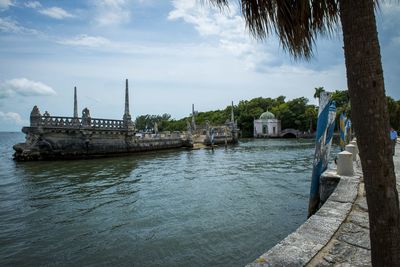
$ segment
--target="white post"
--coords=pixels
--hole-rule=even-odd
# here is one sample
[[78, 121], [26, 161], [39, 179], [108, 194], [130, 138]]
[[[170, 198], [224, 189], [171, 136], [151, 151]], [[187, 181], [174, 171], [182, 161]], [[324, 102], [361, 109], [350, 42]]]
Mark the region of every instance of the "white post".
[[345, 146], [345, 151], [349, 151], [348, 152], [352, 153], [353, 157], [353, 161], [355, 161], [357, 156], [357, 148], [356, 146], [352, 144], [349, 144]]
[[347, 151], [343, 151], [339, 153], [338, 152], [337, 165], [337, 173], [338, 175], [349, 176], [353, 175], [353, 154]]
[[359, 154], [358, 145], [357, 147], [357, 143], [354, 139], [353, 141], [350, 141], [350, 144], [354, 145], [356, 150], [356, 154]]

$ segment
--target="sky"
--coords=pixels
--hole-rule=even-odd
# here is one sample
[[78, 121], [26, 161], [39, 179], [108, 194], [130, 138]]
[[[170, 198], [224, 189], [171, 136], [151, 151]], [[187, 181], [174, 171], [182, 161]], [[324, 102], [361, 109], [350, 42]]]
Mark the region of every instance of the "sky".
[[[171, 114], [174, 119], [190, 115], [192, 102], [198, 112], [225, 108], [232, 101], [249, 100], [256, 97], [270, 97], [287, 96], [286, 100], [305, 96], [315, 105], [314, 88], [322, 86], [329, 91], [346, 89], [346, 78], [340, 26], [330, 37], [318, 37], [315, 48], [315, 56], [309, 61], [295, 61], [281, 48], [275, 35], [263, 41], [255, 40], [247, 31], [236, 1], [232, 1], [230, 8], [222, 11], [200, 0], [69, 0], [62, 1], [0, 0], [0, 131], [20, 131], [21, 127], [29, 124], [29, 115], [34, 105], [38, 106], [41, 112], [47, 111], [53, 116], [73, 116], [73, 87], [77, 87], [79, 112], [85, 107], [89, 108], [92, 118], [123, 119], [125, 79], [129, 79], [130, 97], [130, 111], [133, 118], [145, 114]], [[396, 1], [384, 1], [376, 14], [386, 86], [386, 94], [400, 100], [400, 4]]]

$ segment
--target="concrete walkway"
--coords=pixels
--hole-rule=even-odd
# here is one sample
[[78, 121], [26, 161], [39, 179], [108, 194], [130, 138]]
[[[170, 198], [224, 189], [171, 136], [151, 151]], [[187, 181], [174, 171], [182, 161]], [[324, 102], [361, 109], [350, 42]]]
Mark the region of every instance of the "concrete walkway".
[[[360, 182], [357, 197], [348, 216], [341, 225], [330, 241], [319, 251], [307, 265], [308, 266], [371, 266], [370, 242], [369, 233], [368, 206], [367, 206], [363, 181]], [[398, 144], [396, 148], [396, 154], [394, 157], [395, 168], [397, 179], [397, 188], [400, 192], [400, 144]]]

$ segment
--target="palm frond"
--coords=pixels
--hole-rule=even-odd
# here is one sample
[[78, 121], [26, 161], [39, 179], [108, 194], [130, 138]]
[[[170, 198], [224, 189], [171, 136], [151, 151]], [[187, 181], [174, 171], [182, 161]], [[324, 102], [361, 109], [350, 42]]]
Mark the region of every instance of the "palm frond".
[[[259, 39], [264, 39], [273, 33], [277, 35], [283, 48], [293, 55], [295, 59], [300, 58], [308, 59], [312, 56], [313, 46], [318, 35], [327, 35], [331, 34], [338, 24], [339, 9], [338, 4], [338, 0], [241, 0], [241, 5], [242, 13], [245, 19], [247, 28], [249, 29], [252, 35]], [[225, 7], [229, 5], [229, 0], [208, 0], [215, 5], [221, 8]]]

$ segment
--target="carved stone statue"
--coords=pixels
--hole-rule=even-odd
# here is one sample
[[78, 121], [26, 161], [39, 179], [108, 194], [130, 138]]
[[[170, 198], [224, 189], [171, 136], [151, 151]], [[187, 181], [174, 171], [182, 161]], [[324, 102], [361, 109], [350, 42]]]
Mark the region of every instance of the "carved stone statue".
[[158, 125], [156, 121], [154, 124], [154, 133], [157, 134], [158, 134]]
[[39, 125], [41, 121], [41, 115], [38, 107], [35, 105], [32, 110], [30, 116], [30, 123], [31, 127], [34, 126], [39, 126]]
[[209, 130], [210, 126], [210, 124], [209, 120], [206, 120], [205, 124], [206, 122], [206, 130]]
[[32, 110], [30, 115], [31, 117], [34, 116], [41, 116], [39, 109], [36, 105], [35, 105]]
[[92, 126], [91, 125], [91, 121], [90, 112], [88, 108], [84, 108], [82, 111], [82, 125], [88, 127]]
[[82, 111], [82, 118], [90, 118], [90, 112], [88, 108], [84, 108]]
[[50, 115], [48, 111], [45, 111], [45, 114], [44, 112], [43, 116], [48, 117], [50, 117]]

